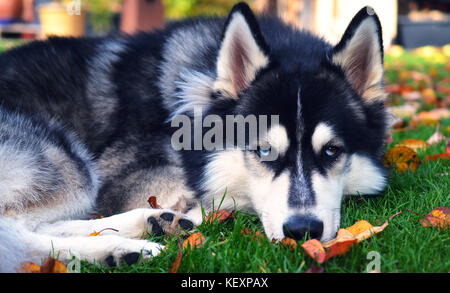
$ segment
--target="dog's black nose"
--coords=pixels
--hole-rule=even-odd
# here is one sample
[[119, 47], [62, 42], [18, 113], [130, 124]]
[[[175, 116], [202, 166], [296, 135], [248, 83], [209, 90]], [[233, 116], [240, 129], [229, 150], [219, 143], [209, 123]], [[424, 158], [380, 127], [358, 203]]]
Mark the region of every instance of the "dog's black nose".
[[322, 235], [323, 229], [323, 222], [311, 217], [292, 216], [294, 217], [289, 218], [287, 222], [283, 226], [283, 232], [286, 237], [293, 238], [297, 240], [300, 240], [304, 238], [307, 233], [310, 238], [320, 239]]

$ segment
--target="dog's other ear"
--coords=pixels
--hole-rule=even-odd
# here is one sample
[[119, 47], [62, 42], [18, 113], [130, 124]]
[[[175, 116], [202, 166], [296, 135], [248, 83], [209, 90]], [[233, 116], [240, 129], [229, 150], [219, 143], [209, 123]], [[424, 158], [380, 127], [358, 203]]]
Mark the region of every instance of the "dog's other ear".
[[366, 102], [381, 101], [385, 99], [385, 95], [383, 83], [383, 50], [381, 24], [377, 16], [371, 7], [365, 7], [358, 12], [349, 25], [344, 34], [341, 40], [333, 49], [330, 58], [333, 63], [341, 67], [344, 72], [347, 79], [354, 89]]
[[236, 99], [240, 92], [248, 88], [255, 78], [259, 70], [265, 68], [269, 63], [268, 47], [262, 36], [257, 20], [247, 4], [240, 3], [234, 6], [225, 24], [222, 41], [217, 60], [217, 78], [214, 85], [214, 91], [220, 91], [227, 96]]

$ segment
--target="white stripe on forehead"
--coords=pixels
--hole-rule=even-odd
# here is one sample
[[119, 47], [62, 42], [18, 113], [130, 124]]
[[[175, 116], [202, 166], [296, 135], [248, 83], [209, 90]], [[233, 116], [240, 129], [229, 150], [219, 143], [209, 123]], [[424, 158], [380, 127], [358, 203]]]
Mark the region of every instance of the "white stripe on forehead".
[[320, 122], [316, 127], [312, 136], [312, 143], [313, 149], [315, 153], [319, 153], [323, 146], [336, 137], [336, 136], [331, 126], [323, 122]]

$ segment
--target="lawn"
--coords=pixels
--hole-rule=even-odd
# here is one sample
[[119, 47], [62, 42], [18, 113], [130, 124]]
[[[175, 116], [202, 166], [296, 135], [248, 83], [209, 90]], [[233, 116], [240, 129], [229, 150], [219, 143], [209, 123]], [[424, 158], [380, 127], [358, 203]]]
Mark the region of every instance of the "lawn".
[[[346, 254], [331, 259], [322, 264], [324, 271], [329, 273], [366, 272], [368, 263], [374, 258], [368, 257], [369, 252], [376, 251], [380, 256], [380, 268], [382, 272], [450, 272], [450, 231], [422, 226], [420, 220], [435, 207], [450, 206], [450, 160], [442, 159], [421, 164], [415, 173], [408, 170], [405, 174], [395, 170], [391, 172], [388, 186], [384, 193], [374, 198], [355, 197], [345, 200], [343, 204], [341, 227], [349, 227], [359, 220], [364, 219], [375, 225], [380, 225], [392, 215], [403, 212], [392, 220], [384, 231], [367, 240], [352, 246]], [[272, 243], [269, 239], [242, 235], [241, 231], [246, 228], [253, 232], [264, 231], [257, 217], [238, 212], [234, 213], [235, 219], [213, 224], [203, 224], [196, 229], [207, 239], [202, 247], [191, 250], [184, 249], [178, 272], [222, 272], [245, 273], [249, 272], [270, 273], [294, 273], [306, 271], [314, 262], [303, 250], [299, 244], [294, 251], [279, 243]], [[418, 100], [417, 112], [427, 111], [437, 107], [449, 108], [450, 86], [450, 47], [439, 49], [428, 47], [413, 51], [404, 51], [397, 46], [386, 53], [386, 84], [390, 85], [389, 105], [396, 107], [410, 104], [405, 95], [420, 92], [422, 97]], [[162, 242], [167, 245], [167, 249], [149, 262], [139, 265], [125, 266], [114, 269], [83, 263], [82, 272], [168, 272], [176, 260], [179, 250], [177, 237], [168, 236], [158, 239], [152, 238], [149, 234], [149, 239]], [[402, 140], [412, 138], [426, 141], [436, 130], [437, 120], [415, 122], [413, 117], [405, 117], [403, 128], [396, 128], [392, 134], [392, 141], [387, 145], [386, 151]], [[418, 150], [418, 155], [422, 162], [429, 155], [446, 152], [445, 140], [422, 151]], [[450, 118], [439, 120], [441, 133], [450, 138]], [[433, 89], [434, 97], [430, 93], [429, 89]]]
[[[362, 219], [366, 220], [375, 225], [380, 225], [392, 215], [402, 212], [391, 221], [384, 231], [352, 247], [345, 254], [333, 258], [320, 265], [325, 272], [366, 272], [369, 262], [368, 253], [374, 251], [380, 254], [381, 272], [441, 272], [445, 273], [450, 271], [450, 230], [423, 227], [420, 220], [435, 207], [450, 206], [450, 159], [445, 159], [423, 162], [426, 156], [446, 152], [446, 142], [442, 141], [424, 150], [418, 150], [418, 156], [422, 162], [415, 173], [409, 170], [405, 174], [392, 169], [387, 189], [380, 196], [372, 198], [356, 197], [345, 200], [343, 204], [341, 227], [347, 227]], [[450, 46], [439, 49], [428, 47], [413, 51], [405, 51], [399, 47], [394, 47], [387, 52], [385, 59], [387, 89], [389, 93], [389, 104], [401, 113], [403, 122], [398, 124], [386, 149], [390, 149], [400, 141], [412, 138], [426, 141], [436, 130], [437, 123], [443, 136], [450, 137], [450, 118], [417, 119], [417, 113], [431, 110], [438, 107], [446, 109], [450, 108]], [[273, 243], [267, 238], [242, 235], [241, 230], [248, 228], [251, 232], [264, 231], [257, 217], [235, 211], [234, 218], [221, 223], [203, 224], [196, 228], [207, 239], [201, 248], [183, 251], [178, 272], [233, 272], [237, 273], [256, 272], [268, 273], [285, 272], [305, 272], [314, 262], [299, 245], [293, 250], [279, 243]], [[179, 253], [179, 238], [172, 236], [157, 238], [148, 234], [149, 240], [162, 242], [168, 247], [158, 256], [142, 264], [112, 268], [104, 267], [82, 262], [81, 272], [169, 272]], [[0, 42], [0, 50], [16, 44], [10, 43], [5, 45]], [[409, 112], [404, 109], [405, 105], [414, 107], [414, 112]]]

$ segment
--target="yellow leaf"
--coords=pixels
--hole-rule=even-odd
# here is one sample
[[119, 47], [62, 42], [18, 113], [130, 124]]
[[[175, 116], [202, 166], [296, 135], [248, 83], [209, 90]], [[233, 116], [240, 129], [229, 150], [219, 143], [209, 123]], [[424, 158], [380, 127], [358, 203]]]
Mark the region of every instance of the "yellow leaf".
[[373, 227], [368, 221], [364, 220], [360, 220], [353, 225], [347, 228], [345, 228], [346, 230], [351, 232], [354, 235], [356, 235]]

